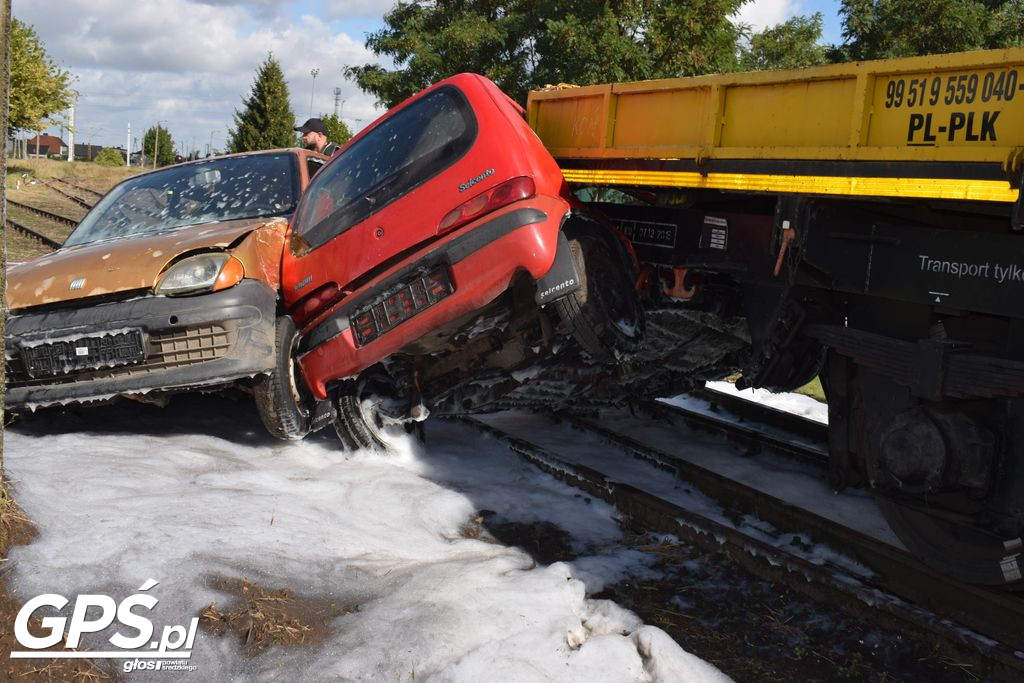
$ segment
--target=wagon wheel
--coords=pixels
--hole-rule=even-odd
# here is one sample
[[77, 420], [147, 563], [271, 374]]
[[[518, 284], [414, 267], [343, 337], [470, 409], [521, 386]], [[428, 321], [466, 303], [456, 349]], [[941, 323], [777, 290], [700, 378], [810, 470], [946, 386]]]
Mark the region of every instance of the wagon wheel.
[[968, 584], [1001, 586], [1020, 585], [1024, 568], [1024, 559], [1019, 554], [1022, 550], [1020, 538], [1003, 537], [962, 520], [958, 520], [939, 511], [930, 511], [919, 502], [898, 500], [875, 492], [875, 500], [880, 510], [894, 532], [912, 553], [936, 571]]

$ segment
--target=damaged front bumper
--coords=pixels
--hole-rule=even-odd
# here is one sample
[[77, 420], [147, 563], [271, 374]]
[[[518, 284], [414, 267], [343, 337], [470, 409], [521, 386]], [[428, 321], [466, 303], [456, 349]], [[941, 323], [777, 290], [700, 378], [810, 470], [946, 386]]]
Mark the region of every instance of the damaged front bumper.
[[5, 345], [7, 369], [7, 387], [5, 401], [7, 408], [36, 407], [103, 400], [120, 395], [179, 390], [216, 385], [272, 370], [275, 364], [275, 339], [276, 292], [263, 282], [249, 279], [221, 292], [189, 297], [143, 296], [135, 299], [78, 308], [10, 315], [7, 320]]

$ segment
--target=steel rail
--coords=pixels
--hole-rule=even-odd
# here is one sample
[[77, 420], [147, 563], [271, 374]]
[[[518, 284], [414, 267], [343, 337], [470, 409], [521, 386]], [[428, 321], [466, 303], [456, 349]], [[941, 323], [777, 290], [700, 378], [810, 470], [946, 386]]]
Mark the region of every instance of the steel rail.
[[[731, 400], [724, 407], [748, 421], [740, 424], [722, 415], [711, 415], [655, 400], [644, 401], [638, 404], [639, 409], [653, 417], [682, 419], [692, 427], [720, 434], [749, 450], [766, 447], [783, 453], [795, 459], [823, 468], [828, 468], [827, 428], [818, 423], [793, 416], [783, 418], [774, 414], [783, 412], [765, 408], [759, 411], [756, 406], [742, 406], [735, 403], [752, 403], [723, 394], [711, 395], [706, 392], [692, 392], [691, 395], [723, 405], [727, 402], [720, 400], [719, 395]], [[801, 438], [791, 438], [787, 435], [766, 433], [763, 428], [764, 424], [776, 427]], [[808, 442], [817, 443], [817, 447], [809, 447]]]
[[97, 191], [92, 189], [67, 180], [63, 178], [53, 178], [56, 180], [73, 188], [78, 191], [88, 193], [95, 196], [98, 199], [105, 195], [103, 192]]
[[41, 242], [46, 246], [56, 249], [60, 247], [61, 243], [54, 240], [30, 228], [7, 217], [6, 220], [7, 225]]
[[55, 222], [71, 226], [72, 227], [77, 226], [78, 222], [77, 220], [58, 214], [27, 204], [22, 203], [11, 199], [7, 199], [8, 205], [19, 208], [23, 210], [28, 211], [41, 216]]
[[613, 480], [593, 468], [572, 463], [536, 445], [470, 416], [461, 419], [507, 443], [511, 450], [539, 468], [613, 505], [630, 523], [650, 531], [670, 533], [712, 552], [725, 552], [740, 565], [759, 576], [782, 583], [814, 599], [836, 603], [882, 624], [927, 641], [938, 640], [991, 677], [1019, 680], [1024, 672], [1024, 661], [1014, 653], [1024, 648], [1024, 633], [1020, 627], [1024, 614], [1024, 602], [1012, 594], [959, 584], [932, 571], [904, 552], [779, 500], [578, 417], [560, 416], [638, 457], [686, 480], [713, 498], [746, 510], [788, 532], [796, 531], [828, 541], [845, 552], [856, 546], [864, 563], [875, 571], [886, 568], [892, 573], [867, 580], [841, 567], [821, 565], [630, 485]]
[[692, 396], [724, 409], [736, 415], [759, 425], [767, 425], [788, 431], [825, 444], [828, 438], [828, 425], [823, 423], [737, 396], [706, 387], [701, 387], [687, 393]]
[[93, 205], [80, 197], [67, 192], [53, 184], [52, 182], [45, 179], [40, 179], [40, 183], [67, 198], [80, 206], [87, 209], [91, 209]]

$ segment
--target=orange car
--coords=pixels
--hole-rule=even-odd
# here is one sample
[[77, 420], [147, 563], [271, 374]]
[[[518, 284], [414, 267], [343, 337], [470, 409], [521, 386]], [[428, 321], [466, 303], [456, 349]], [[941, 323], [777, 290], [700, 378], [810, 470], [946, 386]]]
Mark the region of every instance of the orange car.
[[289, 220], [307, 183], [328, 157], [299, 149], [282, 149], [219, 157], [173, 166], [136, 176], [117, 185], [96, 204], [58, 250], [39, 259], [12, 267], [8, 273], [6, 343], [7, 381], [6, 404], [9, 409], [100, 401], [119, 396], [136, 397], [240, 382], [251, 386], [263, 421], [271, 433], [281, 438], [299, 438], [308, 432], [314, 419], [309, 403], [300, 400], [291, 359], [295, 330], [290, 318], [279, 315], [280, 266]]

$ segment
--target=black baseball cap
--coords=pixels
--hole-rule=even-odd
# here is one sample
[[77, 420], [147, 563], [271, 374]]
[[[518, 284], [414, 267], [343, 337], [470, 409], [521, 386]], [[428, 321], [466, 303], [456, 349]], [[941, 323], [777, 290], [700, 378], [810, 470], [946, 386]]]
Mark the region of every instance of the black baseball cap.
[[318, 132], [326, 135], [328, 131], [323, 121], [319, 118], [309, 118], [302, 126], [294, 128], [295, 131], [298, 131], [304, 134], [311, 132]]

